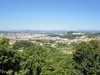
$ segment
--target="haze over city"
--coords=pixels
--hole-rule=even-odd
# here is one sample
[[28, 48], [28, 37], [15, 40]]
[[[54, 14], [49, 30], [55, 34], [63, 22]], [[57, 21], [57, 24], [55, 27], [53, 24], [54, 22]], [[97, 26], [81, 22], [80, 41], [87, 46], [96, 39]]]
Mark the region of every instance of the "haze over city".
[[99, 30], [100, 26], [100, 0], [0, 0], [0, 30]]

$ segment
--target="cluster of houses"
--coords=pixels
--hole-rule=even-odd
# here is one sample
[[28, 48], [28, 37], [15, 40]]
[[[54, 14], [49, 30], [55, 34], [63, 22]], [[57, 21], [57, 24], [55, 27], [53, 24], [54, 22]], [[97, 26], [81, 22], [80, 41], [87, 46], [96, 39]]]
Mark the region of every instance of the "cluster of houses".
[[[56, 43], [65, 43], [70, 44], [74, 42], [75, 43], [77, 43], [83, 41], [89, 41], [93, 39], [96, 39], [94, 38], [89, 38], [84, 35], [84, 33], [73, 33], [73, 35], [83, 35], [81, 37], [77, 37], [74, 39], [62, 38], [58, 36], [53, 37], [49, 36], [47, 35], [49, 34], [36, 34], [22, 33], [5, 33], [7, 34], [3, 33], [0, 33], [0, 37], [3, 38], [1, 37], [7, 38], [11, 40], [10, 42], [11, 46], [15, 41], [16, 43], [16, 40], [29, 40], [33, 42], [36, 42], [36, 40], [44, 40], [49, 41], [50, 40], [55, 42]], [[100, 37], [97, 38], [100, 39]], [[61, 35], [60, 33], [59, 35]]]

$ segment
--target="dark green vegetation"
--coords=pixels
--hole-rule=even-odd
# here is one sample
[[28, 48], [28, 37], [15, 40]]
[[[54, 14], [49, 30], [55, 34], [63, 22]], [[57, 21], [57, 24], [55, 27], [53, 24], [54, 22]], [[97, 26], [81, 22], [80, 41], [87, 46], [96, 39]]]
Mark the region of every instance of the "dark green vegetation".
[[[66, 32], [68, 33], [63, 33], [63, 35], [54, 34], [50, 34], [47, 36], [53, 37], [57, 37], [71, 39], [69, 40], [74, 39], [78, 37], [82, 37], [83, 35], [83, 34], [78, 34], [74, 35], [73, 33], [75, 32]], [[100, 36], [100, 33], [94, 32], [84, 32], [84, 35], [85, 36], [88, 38], [95, 38]], [[79, 32], [78, 31], [78, 33], [79, 33]]]
[[[74, 50], [73, 54], [66, 54], [61, 51], [63, 50], [59, 50], [58, 48], [55, 48], [55, 50], [51, 48], [51, 49], [44, 46], [36, 45], [31, 42], [27, 41], [20, 41], [15, 43], [13, 47], [9, 46], [9, 40], [5, 38], [1, 38], [0, 41], [0, 75], [100, 75], [100, 42], [95, 40], [88, 42], [83, 42], [79, 44], [76, 46], [73, 43], [73, 47], [75, 46], [75, 52]], [[21, 52], [18, 50], [21, 48], [23, 48], [23, 51]], [[59, 46], [63, 46], [63, 43], [62, 45]], [[64, 46], [65, 48], [65, 43]], [[67, 45], [66, 47], [68, 47]]]
[[66, 33], [68, 34], [61, 35], [51, 34], [47, 36], [56, 37], [64, 38], [71, 39], [75, 39], [77, 37], [81, 37], [83, 35], [74, 35], [71, 33]]
[[33, 43], [29, 41], [26, 41], [22, 40], [20, 41], [15, 41], [17, 42], [13, 45], [13, 49], [22, 49], [23, 48], [24, 49], [28, 47], [33, 45]]
[[[76, 70], [78, 70], [81, 74], [78, 75], [96, 75], [96, 72], [97, 74], [100, 69], [100, 42], [96, 41], [92, 40], [94, 41], [86, 42], [88, 43], [84, 42], [80, 43], [77, 47], [76, 49], [77, 49], [75, 54], [73, 56], [74, 63], [73, 64]], [[98, 74], [99, 75], [100, 75], [100, 73]]]
[[100, 33], [90, 33], [88, 32], [84, 34], [86, 35], [86, 36], [90, 38], [94, 38], [98, 36], [100, 36]]

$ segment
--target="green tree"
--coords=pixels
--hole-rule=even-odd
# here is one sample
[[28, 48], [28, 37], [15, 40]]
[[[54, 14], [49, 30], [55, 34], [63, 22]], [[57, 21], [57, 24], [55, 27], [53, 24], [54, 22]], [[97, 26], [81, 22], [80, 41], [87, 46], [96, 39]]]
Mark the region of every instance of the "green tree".
[[99, 42], [95, 40], [88, 42], [83, 42], [78, 45], [76, 49], [77, 49], [75, 54], [73, 56], [74, 64], [73, 64], [76, 70], [80, 71], [81, 73], [81, 75], [96, 75], [97, 70], [100, 69], [99, 66], [100, 68], [100, 42]]
[[0, 44], [7, 45], [9, 44], [9, 39], [5, 38], [0, 38]]
[[58, 50], [57, 49], [53, 50], [49, 50], [48, 53], [47, 59], [44, 60], [46, 61], [44, 67], [43, 65], [41, 75], [71, 75], [72, 69], [73, 68], [72, 65], [72, 55], [63, 54], [61, 51], [62, 50]]
[[32, 46], [28, 48], [22, 52], [21, 53], [21, 59], [22, 57], [21, 66], [22, 66], [20, 71], [19, 74], [20, 75], [71, 75], [72, 63], [71, 64], [72, 60], [72, 55], [69, 55], [69, 56], [62, 53], [61, 54], [61, 50], [48, 50], [47, 48], [39, 46]]
[[17, 50], [21, 49], [24, 49], [28, 47], [33, 45], [33, 43], [29, 41], [23, 40], [19, 41], [16, 41], [14, 45], [13, 44], [13, 49], [19, 49]]
[[32, 46], [26, 49], [26, 50], [22, 52], [21, 57], [22, 58], [21, 65], [22, 66], [21, 69], [20, 74], [23, 75], [40, 75], [41, 71], [41, 69], [44, 65], [45, 63], [45, 59], [47, 55], [46, 54], [46, 49], [40, 46]]
[[15, 73], [17, 73], [20, 69], [20, 64], [19, 66], [20, 62], [20, 58], [17, 53], [17, 52], [13, 50], [10, 48], [8, 47], [10, 46], [0, 45], [0, 75], [15, 75]]

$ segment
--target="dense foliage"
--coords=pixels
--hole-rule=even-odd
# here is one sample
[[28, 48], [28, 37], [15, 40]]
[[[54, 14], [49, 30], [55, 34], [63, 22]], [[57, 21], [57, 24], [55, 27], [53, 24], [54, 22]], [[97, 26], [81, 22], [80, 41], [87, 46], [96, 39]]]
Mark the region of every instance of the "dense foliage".
[[[0, 75], [100, 75], [100, 42], [95, 40], [88, 42], [83, 42], [77, 45], [72, 45], [76, 47], [76, 51], [72, 52], [74, 53], [72, 54], [63, 53], [62, 50], [61, 50], [57, 48], [53, 49], [51, 47], [51, 49], [44, 46], [36, 45], [31, 42], [27, 41], [19, 41], [15, 43], [12, 47], [9, 44], [9, 40], [5, 38], [1, 38], [0, 41]], [[63, 44], [59, 46], [63, 46], [65, 48], [69, 47], [66, 45], [68, 44]], [[22, 52], [18, 51], [23, 47], [24, 50]], [[71, 47], [73, 46], [68, 46]], [[73, 47], [72, 49], [74, 49]]]
[[92, 40], [94, 41], [86, 42], [84, 42], [80, 43], [77, 47], [77, 51], [76, 52], [73, 56], [74, 61], [74, 65], [75, 69], [79, 70], [81, 73], [81, 75], [96, 75], [97, 71], [100, 70], [100, 42], [96, 41]]
[[47, 36], [53, 37], [57, 37], [70, 39], [75, 39], [77, 37], [81, 37], [83, 35], [73, 35], [72, 32], [68, 32], [67, 34], [59, 35], [55, 34], [51, 34]]
[[33, 45], [33, 43], [29, 41], [22, 40], [20, 41], [16, 41], [14, 45], [13, 44], [13, 49], [24, 49]]
[[20, 68], [20, 64], [19, 66], [20, 62], [20, 56], [19, 58], [18, 53], [8, 46], [8, 40], [4, 38], [0, 41], [1, 42], [0, 47], [0, 75], [13, 75], [18, 72], [19, 72]]

